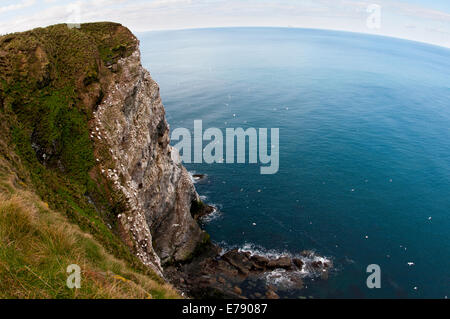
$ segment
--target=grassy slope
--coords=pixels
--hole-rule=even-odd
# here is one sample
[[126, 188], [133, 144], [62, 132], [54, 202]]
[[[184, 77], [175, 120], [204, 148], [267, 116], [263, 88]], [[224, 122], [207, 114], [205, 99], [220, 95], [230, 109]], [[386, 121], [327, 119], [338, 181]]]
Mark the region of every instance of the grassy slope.
[[[174, 289], [134, 270], [127, 263], [108, 254], [93, 236], [82, 231], [77, 226], [72, 224], [61, 214], [49, 209], [48, 204], [40, 200], [36, 195], [29, 191], [27, 185], [19, 180], [4, 161], [0, 160], [0, 298], [177, 298], [177, 293]], [[66, 284], [67, 276], [66, 269], [69, 264], [78, 264], [82, 270], [81, 289], [69, 289]]]
[[[108, 23], [84, 24], [81, 29], [69, 29], [65, 24], [0, 37], [0, 158], [2, 170], [0, 177], [1, 186], [0, 201], [0, 297], [125, 297], [128, 290], [135, 290], [130, 296], [145, 297], [144, 290], [153, 289], [152, 294], [157, 297], [174, 296], [174, 292], [163, 283], [161, 279], [141, 264], [131, 251], [120, 239], [115, 216], [127, 209], [122, 199], [113, 192], [110, 184], [101, 175], [95, 165], [94, 154], [102, 151], [102, 146], [95, 146], [89, 137], [89, 123], [94, 109], [103, 96], [112, 75], [108, 66], [115, 64], [119, 58], [129, 55], [136, 47], [137, 41], [127, 29], [117, 24]], [[86, 265], [85, 271], [87, 283], [77, 293], [64, 288], [66, 264], [78, 263]], [[142, 289], [131, 289], [131, 282], [117, 285], [107, 274], [110, 272], [128, 274], [139, 281]], [[82, 234], [90, 233], [92, 237], [87, 237]], [[68, 220], [79, 228], [69, 225]], [[56, 211], [62, 216], [57, 218]]]

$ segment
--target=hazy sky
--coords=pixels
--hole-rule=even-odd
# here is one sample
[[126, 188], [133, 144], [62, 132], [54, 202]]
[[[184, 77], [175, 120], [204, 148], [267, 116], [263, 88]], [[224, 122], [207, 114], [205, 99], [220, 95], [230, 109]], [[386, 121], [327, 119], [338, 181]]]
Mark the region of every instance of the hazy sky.
[[94, 0], [0, 0], [0, 34], [26, 30], [31, 28], [59, 23], [74, 22], [112, 21], [119, 22], [136, 32], [150, 30], [235, 26], [283, 26], [340, 30], [377, 34], [403, 38], [450, 47], [450, 0], [374, 0], [370, 1], [356, 0]]

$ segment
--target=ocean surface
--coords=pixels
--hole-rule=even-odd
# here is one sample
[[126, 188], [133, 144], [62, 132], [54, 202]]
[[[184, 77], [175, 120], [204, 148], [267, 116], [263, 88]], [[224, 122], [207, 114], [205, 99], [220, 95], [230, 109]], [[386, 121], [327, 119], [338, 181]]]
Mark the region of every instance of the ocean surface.
[[[220, 210], [203, 225], [214, 241], [225, 248], [234, 247], [267, 253], [296, 255], [307, 249], [333, 260], [334, 269], [327, 280], [306, 276], [304, 291], [294, 293], [289, 297], [338, 298], [443, 298], [450, 295], [450, 49], [390, 38], [341, 32], [285, 28], [224, 28], [139, 33], [144, 65], [159, 84], [171, 130], [180, 127], [193, 129], [194, 120], [203, 119], [203, 128], [280, 128], [280, 169], [276, 175], [260, 175], [260, 164], [185, 164], [189, 171], [208, 175], [196, 184], [199, 194]], [[366, 284], [368, 264], [378, 264], [381, 268], [381, 289], [369, 289]]]

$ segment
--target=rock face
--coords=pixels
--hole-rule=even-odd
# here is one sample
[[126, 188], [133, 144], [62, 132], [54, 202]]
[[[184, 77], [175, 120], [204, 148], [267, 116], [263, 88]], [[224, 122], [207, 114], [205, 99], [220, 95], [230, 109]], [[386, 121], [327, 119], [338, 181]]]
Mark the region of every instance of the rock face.
[[137, 255], [145, 264], [162, 271], [161, 263], [183, 261], [192, 254], [205, 235], [191, 215], [190, 209], [193, 202], [198, 203], [199, 199], [188, 172], [181, 164], [177, 151], [169, 145], [169, 126], [166, 121], [164, 108], [161, 102], [158, 86], [141, 64], [139, 48], [132, 55], [122, 59], [110, 68], [119, 71], [114, 74], [102, 103], [94, 113], [93, 134], [97, 134], [97, 143], [103, 143], [104, 149], [103, 154], [98, 154], [103, 173], [113, 182], [117, 191], [122, 192], [131, 211], [118, 216], [126, 233], [131, 233], [136, 244]]

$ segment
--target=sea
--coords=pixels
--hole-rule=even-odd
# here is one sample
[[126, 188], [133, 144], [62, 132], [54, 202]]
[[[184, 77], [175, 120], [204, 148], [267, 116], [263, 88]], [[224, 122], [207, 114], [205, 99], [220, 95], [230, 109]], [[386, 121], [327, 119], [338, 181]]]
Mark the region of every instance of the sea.
[[[196, 183], [197, 190], [206, 203], [216, 206], [218, 211], [202, 221], [202, 226], [224, 250], [235, 248], [274, 256], [286, 254], [296, 256], [307, 250], [333, 262], [333, 268], [326, 280], [304, 272], [305, 289], [285, 295], [290, 298], [447, 298], [450, 294], [450, 49], [399, 39], [345, 32], [294, 28], [239, 27], [145, 32], [139, 34], [143, 64], [158, 83], [171, 130], [182, 128], [193, 130], [195, 120], [202, 120], [203, 128], [252, 128], [279, 128], [279, 169], [276, 174], [264, 175], [260, 172], [261, 163], [184, 163], [191, 174], [205, 174], [206, 178]], [[378, 265], [379, 288], [367, 285], [368, 277], [374, 274], [369, 265]]]

